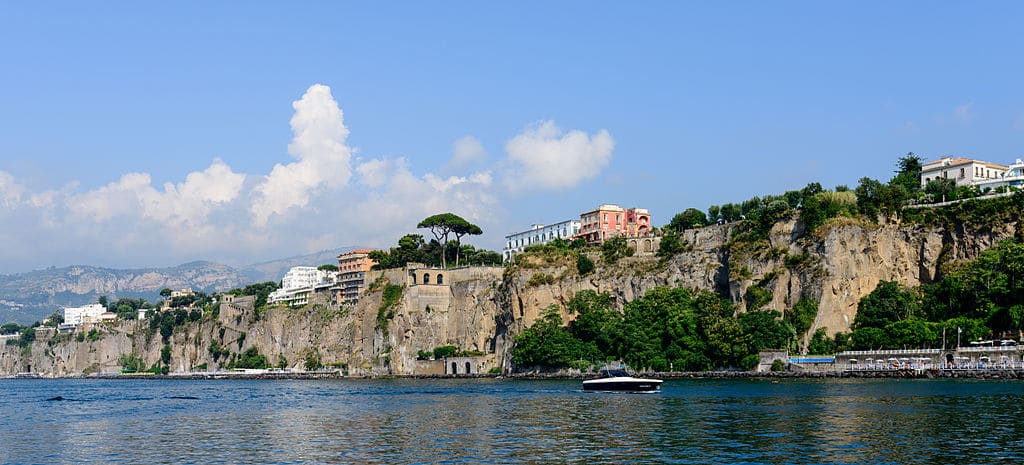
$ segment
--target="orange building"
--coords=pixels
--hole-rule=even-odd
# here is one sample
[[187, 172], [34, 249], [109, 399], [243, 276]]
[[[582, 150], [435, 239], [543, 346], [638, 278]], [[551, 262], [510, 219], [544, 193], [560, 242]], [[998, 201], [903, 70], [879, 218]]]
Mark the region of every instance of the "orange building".
[[633, 237], [643, 236], [649, 234], [651, 229], [651, 218], [647, 209], [637, 208], [625, 209], [615, 204], [602, 204], [597, 209], [580, 214], [581, 222], [580, 232], [575, 236], [585, 239], [588, 243], [597, 244], [618, 236]]
[[376, 262], [367, 256], [372, 250], [364, 249], [358, 249], [343, 253], [338, 256], [338, 273], [337, 300], [344, 302], [354, 302], [358, 300], [360, 291], [365, 287], [365, 275]]

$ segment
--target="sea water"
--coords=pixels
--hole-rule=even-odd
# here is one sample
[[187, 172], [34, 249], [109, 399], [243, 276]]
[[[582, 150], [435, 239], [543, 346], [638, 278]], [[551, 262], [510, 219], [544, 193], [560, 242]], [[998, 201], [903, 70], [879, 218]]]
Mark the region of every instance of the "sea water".
[[0, 463], [370, 463], [667, 463], [694, 464], [717, 463], [992, 463], [1024, 460], [1024, 383], [1017, 381], [913, 380], [703, 380], [667, 381], [659, 394], [583, 393], [579, 380], [437, 379], [244, 381], [240, 380], [81, 380], [0, 380]]

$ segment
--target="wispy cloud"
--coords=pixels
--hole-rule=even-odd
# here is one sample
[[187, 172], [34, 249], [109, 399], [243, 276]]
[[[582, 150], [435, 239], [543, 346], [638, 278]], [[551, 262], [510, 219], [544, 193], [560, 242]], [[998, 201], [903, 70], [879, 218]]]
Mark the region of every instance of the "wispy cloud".
[[958, 106], [953, 110], [953, 115], [955, 119], [961, 122], [969, 122], [975, 119], [976, 115], [973, 102], [969, 102]]
[[486, 160], [487, 156], [487, 151], [479, 140], [472, 136], [467, 135], [456, 140], [453, 144], [452, 156], [442, 171], [448, 173], [461, 171], [471, 166], [480, 164]]

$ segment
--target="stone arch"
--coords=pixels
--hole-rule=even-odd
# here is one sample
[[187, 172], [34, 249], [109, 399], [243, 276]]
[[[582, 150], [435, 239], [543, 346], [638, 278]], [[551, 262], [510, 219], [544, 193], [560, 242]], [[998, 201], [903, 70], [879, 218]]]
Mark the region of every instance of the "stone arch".
[[456, 362], [451, 362], [451, 374], [458, 374], [458, 367]]
[[429, 273], [424, 273], [423, 275], [422, 284], [430, 284], [430, 277]]
[[471, 366], [471, 362], [467, 361], [466, 363], [465, 361], [465, 373], [468, 374], [472, 373]]
[[439, 273], [436, 277], [436, 284], [441, 285], [445, 284], [444, 283], [444, 280], [443, 275]]
[[645, 239], [643, 242], [643, 250], [645, 253], [649, 253], [653, 252], [652, 241], [651, 239]]

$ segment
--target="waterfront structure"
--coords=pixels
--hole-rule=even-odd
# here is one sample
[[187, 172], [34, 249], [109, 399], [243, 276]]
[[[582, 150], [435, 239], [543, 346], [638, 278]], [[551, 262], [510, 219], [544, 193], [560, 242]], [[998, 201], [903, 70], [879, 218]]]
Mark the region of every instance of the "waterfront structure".
[[515, 233], [505, 236], [506, 241], [503, 250], [503, 260], [507, 262], [511, 260], [515, 254], [523, 251], [527, 246], [547, 243], [555, 239], [559, 239], [568, 240], [579, 233], [581, 224], [580, 220], [566, 220], [548, 225], [536, 224], [532, 225], [531, 229], [521, 232]]
[[335, 293], [335, 300], [344, 303], [357, 303], [360, 293], [366, 288], [366, 274], [377, 262], [369, 257], [370, 249], [358, 249], [343, 253], [338, 256], [338, 284], [332, 289]]
[[64, 307], [64, 324], [76, 327], [88, 323], [93, 323], [101, 321], [101, 317], [104, 313], [108, 313], [106, 308], [102, 305], [97, 303], [79, 307]]
[[282, 287], [270, 293], [268, 299], [268, 304], [282, 304], [290, 306], [300, 306], [308, 304], [310, 294], [328, 289], [333, 285], [331, 273], [308, 266], [298, 266], [290, 269], [282, 279]]
[[946, 156], [922, 165], [920, 177], [921, 187], [925, 187], [928, 182], [938, 179], [953, 179], [958, 186], [980, 185], [998, 180], [1004, 176], [1010, 168], [1005, 165], [960, 157], [955, 158]]
[[634, 208], [626, 209], [616, 204], [602, 204], [596, 209], [580, 214], [581, 227], [577, 237], [582, 237], [588, 244], [601, 244], [606, 240], [621, 236], [630, 237], [647, 236], [651, 231], [651, 216], [647, 209], [641, 208]]

